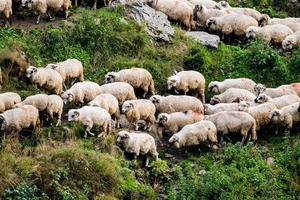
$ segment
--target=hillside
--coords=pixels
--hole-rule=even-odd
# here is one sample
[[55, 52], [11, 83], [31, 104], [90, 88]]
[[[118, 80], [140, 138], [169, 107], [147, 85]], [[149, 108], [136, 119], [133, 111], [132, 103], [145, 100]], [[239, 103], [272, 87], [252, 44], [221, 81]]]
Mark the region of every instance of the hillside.
[[[76, 199], [230, 199], [300, 199], [300, 129], [296, 126], [289, 137], [282, 134], [275, 135], [274, 131], [263, 131], [258, 134], [259, 139], [257, 144], [250, 143], [241, 147], [239, 136], [231, 138], [232, 143], [227, 141], [219, 150], [208, 149], [206, 144], [200, 146], [201, 152], [196, 148], [189, 149], [187, 154], [184, 149], [178, 150], [167, 146], [168, 137], [164, 137], [158, 149], [160, 159], [152, 162], [149, 168], [144, 167], [143, 159], [138, 159], [137, 163], [128, 155], [115, 146], [116, 133], [102, 138], [90, 137], [83, 139], [84, 127], [77, 123], [68, 123], [66, 117], [59, 127], [45, 126], [33, 134], [29, 131], [23, 131], [21, 135], [9, 135], [1, 147], [0, 156], [0, 199], [20, 199], [24, 200], [57, 199], [69, 200]], [[19, 60], [12, 52], [16, 49], [24, 51], [31, 65], [43, 67], [50, 63], [75, 58], [83, 62], [85, 78], [103, 85], [105, 73], [135, 66], [151, 71], [158, 94], [168, 95], [166, 80], [175, 69], [195, 70], [201, 72], [206, 77], [206, 84], [214, 80], [222, 80], [227, 78], [248, 77], [258, 83], [265, 83], [269, 88], [300, 81], [300, 48], [284, 54], [281, 49], [258, 40], [247, 41], [241, 44], [230, 44], [221, 42], [218, 49], [211, 49], [203, 46], [190, 38], [184, 36], [184, 32], [178, 25], [173, 25], [176, 32], [170, 43], [153, 41], [144, 29], [146, 25], [139, 25], [128, 18], [122, 6], [111, 9], [105, 8], [94, 10], [87, 8], [73, 8], [67, 21], [59, 19], [51, 23], [43, 22], [39, 25], [30, 26], [30, 18], [25, 20], [17, 19], [12, 27], [0, 27], [0, 65], [3, 77], [1, 92], [14, 91], [20, 94], [22, 99], [30, 95], [45, 92], [16, 75], [17, 65], [10, 63], [8, 58]], [[300, 16], [299, 11], [285, 6], [283, 2], [274, 7], [268, 0], [267, 1], [228, 1], [233, 5], [240, 5], [246, 7], [254, 7], [272, 16]], [[207, 92], [207, 102], [213, 94]], [[65, 107], [64, 116], [70, 108]], [[267, 162], [273, 159], [274, 163]]]

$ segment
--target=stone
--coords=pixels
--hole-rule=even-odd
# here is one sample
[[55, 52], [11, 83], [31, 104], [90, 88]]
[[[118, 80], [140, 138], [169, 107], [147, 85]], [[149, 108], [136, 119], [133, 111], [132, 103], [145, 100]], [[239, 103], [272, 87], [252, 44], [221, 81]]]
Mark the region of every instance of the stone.
[[189, 36], [193, 38], [197, 41], [201, 43], [202, 45], [213, 48], [218, 48], [218, 44], [220, 43], [220, 37], [216, 35], [210, 34], [206, 32], [200, 31], [193, 31], [191, 32], [186, 32], [185, 36]]

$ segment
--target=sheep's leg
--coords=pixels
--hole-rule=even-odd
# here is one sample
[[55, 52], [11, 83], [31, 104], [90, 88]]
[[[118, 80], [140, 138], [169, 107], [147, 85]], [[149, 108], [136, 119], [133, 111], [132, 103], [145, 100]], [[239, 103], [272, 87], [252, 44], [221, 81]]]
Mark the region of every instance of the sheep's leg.
[[175, 89], [174, 90], [174, 91], [178, 96], [179, 92]]
[[79, 6], [78, 5], [78, 0], [75, 0], [75, 7]]
[[[97, 9], [97, 0], [94, 0], [94, 2], [93, 9]], [[106, 1], [104, 0], [104, 3], [106, 7]]]
[[69, 12], [70, 11], [66, 10], [65, 9], [64, 14], [65, 19], [67, 19], [69, 14]]
[[278, 126], [276, 124], [275, 131], [275, 135], [278, 135]]
[[284, 133], [286, 137], [290, 137], [290, 129], [287, 127], [285, 127], [285, 132]]
[[148, 167], [149, 165], [149, 158], [150, 157], [146, 156], [146, 165], [144, 166]]
[[245, 141], [247, 137], [247, 135], [245, 135], [242, 140], [241, 143], [241, 145], [242, 147], [245, 143]]
[[139, 127], [138, 123], [136, 122], [134, 123], [135, 129], [135, 131], [138, 131]]
[[38, 15], [37, 17], [36, 24], [39, 24], [40, 22], [41, 15]]
[[55, 17], [52, 17], [50, 13], [51, 12], [47, 12], [48, 18], [49, 16], [49, 21], [54, 21], [55, 19]]
[[88, 125], [86, 128], [84, 137], [86, 138], [87, 136], [87, 134], [89, 134], [93, 136], [95, 136], [95, 134], [90, 131], [92, 129], [92, 125]]

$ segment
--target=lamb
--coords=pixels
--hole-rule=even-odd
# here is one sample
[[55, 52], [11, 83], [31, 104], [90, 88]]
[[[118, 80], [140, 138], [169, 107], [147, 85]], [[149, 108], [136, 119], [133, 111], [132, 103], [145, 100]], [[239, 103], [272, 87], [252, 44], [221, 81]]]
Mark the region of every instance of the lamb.
[[116, 140], [117, 145], [124, 149], [126, 152], [135, 154], [134, 155], [134, 159], [136, 160], [137, 156], [142, 155], [147, 155], [146, 162], [146, 168], [149, 164], [149, 155], [155, 157], [156, 161], [158, 158], [158, 153], [156, 149], [156, 146], [154, 138], [150, 135], [146, 133], [140, 132], [133, 132], [121, 131], [118, 133], [117, 142]]
[[285, 87], [270, 88], [266, 88], [266, 86], [262, 84], [259, 84], [255, 85], [254, 89], [257, 96], [260, 94], [264, 93], [269, 96], [269, 97], [274, 98], [286, 95], [297, 95], [297, 93], [292, 89]]
[[239, 109], [239, 104], [237, 103], [218, 103], [220, 104], [212, 105], [208, 104], [204, 104], [204, 109], [205, 115], [211, 115], [219, 112], [226, 111], [238, 111]]
[[246, 37], [249, 38], [260, 38], [266, 42], [268, 43], [272, 41], [276, 44], [282, 44], [283, 40], [288, 36], [294, 33], [293, 32], [288, 26], [287, 26], [280, 24], [276, 24], [274, 25], [267, 25], [263, 27], [259, 27], [251, 26], [246, 30]]
[[247, 102], [243, 101], [239, 103], [239, 111], [247, 112], [248, 113], [255, 119], [256, 123], [256, 129], [257, 131], [261, 129], [262, 127], [266, 127], [270, 122], [269, 116], [270, 114], [276, 107], [274, 104], [270, 103], [265, 103], [255, 106], [251, 107], [249, 102]]
[[97, 83], [89, 81], [82, 81], [84, 82], [79, 82], [74, 84], [70, 89], [61, 94], [61, 96], [65, 104], [68, 102], [74, 102], [78, 104], [82, 105], [85, 103], [92, 101], [95, 97], [101, 93], [102, 93], [102, 89], [101, 88]]
[[54, 117], [54, 115], [56, 115], [58, 119], [57, 120], [56, 126], [60, 125], [61, 123], [61, 119], [63, 111], [63, 100], [57, 95], [37, 94], [38, 95], [33, 95], [26, 98], [26, 99], [19, 103], [14, 106], [17, 107], [21, 107], [25, 105], [31, 105], [37, 108], [39, 112], [41, 112], [46, 111], [52, 121]]
[[192, 6], [193, 8], [198, 5], [201, 6], [203, 5], [204, 6], [209, 9], [213, 9], [218, 6], [218, 3], [212, 0], [188, 0], [189, 3], [193, 5]]
[[130, 84], [133, 88], [137, 89], [141, 89], [144, 91], [143, 96], [144, 99], [148, 93], [149, 91], [153, 96], [155, 93], [154, 82], [151, 74], [146, 69], [138, 68], [130, 68], [132, 69], [127, 69], [121, 70], [118, 72], [110, 72], [105, 76], [106, 82], [106, 83], [121, 82], [125, 82]]
[[[279, 125], [284, 127], [285, 128], [285, 132], [288, 136], [289, 135], [290, 131], [295, 123], [300, 123], [300, 103], [298, 102], [284, 107], [279, 110], [280, 109], [276, 109], [271, 113], [270, 113], [269, 117], [272, 122], [278, 126]], [[278, 127], [276, 130], [276, 135], [278, 132]]]
[[16, 93], [11, 92], [8, 92], [0, 94], [0, 113], [4, 113], [3, 112], [10, 109], [14, 107], [15, 105], [16, 104], [21, 102], [21, 97]]
[[184, 24], [184, 25], [188, 30], [189, 31], [195, 28], [195, 24], [193, 20], [193, 6], [188, 1], [184, 0], [146, 0], [146, 1], [150, 6], [156, 10], [160, 11], [167, 15], [170, 19], [177, 21], [179, 21]]
[[26, 77], [30, 79], [32, 83], [36, 84], [41, 87], [44, 87], [45, 89], [52, 90], [56, 93], [54, 94], [61, 94], [63, 90], [62, 88], [63, 86], [63, 80], [60, 74], [56, 71], [52, 69], [46, 68], [38, 68], [31, 66], [26, 70]]
[[2, 12], [5, 17], [6, 23], [9, 24], [7, 23], [12, 23], [12, 13], [13, 15], [12, 6], [12, 0], [2, 0], [0, 3], [0, 15]]
[[85, 106], [79, 109], [73, 109], [69, 110], [68, 115], [68, 121], [74, 121], [82, 123], [86, 128], [84, 137], [86, 138], [88, 133], [89, 134], [93, 136], [96, 135], [90, 131], [94, 126], [96, 126], [102, 129], [102, 132], [97, 137], [101, 137], [105, 134], [109, 134], [111, 131], [111, 117], [109, 113], [104, 109], [99, 107], [91, 106]]
[[179, 90], [183, 90], [186, 96], [189, 90], [196, 90], [197, 92], [197, 96], [202, 100], [200, 101], [205, 102], [205, 80], [204, 76], [200, 73], [196, 71], [181, 71], [174, 75], [169, 77], [167, 80], [168, 90], [170, 90], [174, 87], [175, 91]]
[[254, 93], [254, 88], [256, 84], [253, 80], [246, 78], [238, 78], [234, 79], [225, 79], [225, 80], [221, 82], [217, 81], [213, 81], [209, 83], [208, 87], [208, 91], [211, 91], [218, 94], [223, 93], [228, 89], [233, 88], [238, 88], [247, 90], [253, 93]]
[[192, 124], [202, 120], [204, 117], [204, 115], [202, 114], [191, 111], [188, 111], [184, 112], [177, 112], [169, 114], [165, 113], [158, 114], [157, 123], [163, 126], [165, 130], [166, 131], [171, 132], [172, 135], [176, 133], [180, 130], [185, 126], [189, 124]]
[[263, 93], [259, 95], [258, 96], [255, 100], [256, 103], [260, 103], [260, 104], [268, 102], [274, 104], [278, 110], [284, 107], [292, 104], [298, 102], [300, 102], [300, 97], [299, 97], [296, 95], [286, 95], [279, 97], [273, 98], [273, 99], [269, 96]]
[[181, 95], [173, 96], [175, 95], [171, 95], [164, 97], [165, 96], [155, 95], [150, 98], [150, 99], [154, 104], [156, 108], [157, 111], [161, 113], [167, 113], [169, 114], [175, 112], [184, 112], [190, 110], [202, 114], [204, 114], [203, 106], [202, 102], [198, 99], [194, 97]]
[[26, 105], [19, 108], [15, 108], [4, 112], [4, 113], [0, 114], [0, 122], [1, 130], [6, 132], [4, 133], [19, 133], [22, 129], [29, 128], [31, 125], [33, 128], [33, 130], [40, 126], [39, 115], [39, 113], [37, 109], [33, 106], [29, 105]]
[[207, 8], [203, 5], [196, 5], [194, 9], [194, 15], [196, 18], [197, 23], [201, 26], [205, 26], [208, 19], [212, 17], [216, 17], [223, 16], [229, 14], [233, 14], [230, 11], [222, 9], [223, 10], [217, 9], [209, 9]]
[[282, 42], [282, 48], [285, 50], [290, 50], [297, 47], [300, 47], [300, 30], [286, 37]]
[[249, 16], [243, 15], [231, 14], [230, 14], [222, 16], [209, 18], [206, 23], [207, 28], [212, 31], [220, 31], [222, 34], [227, 35], [233, 34], [237, 36], [244, 36], [246, 33], [247, 28], [251, 26], [258, 26], [258, 22], [253, 18]]
[[241, 144], [244, 144], [248, 136], [249, 132], [251, 132], [251, 136], [249, 138], [251, 137], [253, 141], [257, 141], [256, 128], [256, 123], [254, 118], [249, 114], [245, 112], [233, 111], [225, 111], [210, 115], [206, 115], [203, 120], [207, 120], [213, 122], [217, 128], [218, 132], [222, 133], [221, 138], [221, 143], [223, 140], [223, 135], [225, 135], [229, 133], [240, 133], [243, 137]]
[[123, 82], [113, 82], [115, 83], [110, 83], [102, 85], [101, 86], [102, 93], [107, 93], [111, 94], [116, 97], [120, 105], [121, 105], [127, 100], [133, 100], [137, 99], [135, 94], [134, 89], [130, 84]]
[[41, 15], [47, 14], [49, 16], [50, 20], [54, 20], [54, 18], [50, 15], [50, 11], [52, 11], [56, 12], [62, 10], [64, 13], [66, 20], [68, 16], [68, 11], [72, 6], [71, 0], [22, 0], [22, 7], [27, 7], [34, 12], [38, 14], [36, 22], [36, 24], [39, 24]]
[[45, 67], [48, 68], [50, 68], [57, 71], [62, 77], [64, 82], [71, 79], [76, 80], [76, 79], [81, 82], [84, 81], [83, 65], [82, 64], [79, 60], [75, 59], [67, 59], [65, 61], [53, 64], [49, 64]]
[[183, 127], [181, 131], [175, 134], [169, 139], [169, 143], [173, 144], [176, 148], [179, 148], [185, 146], [199, 145], [202, 142], [209, 141], [213, 144], [217, 144], [218, 143], [217, 136], [217, 130], [216, 126], [212, 122], [204, 120], [205, 121], [195, 122], [197, 123], [187, 125]]
[[223, 93], [218, 95], [213, 96], [211, 99], [210, 104], [214, 105], [220, 103], [230, 103], [242, 101], [253, 101], [256, 97], [254, 94], [249, 91], [244, 89], [234, 88], [230, 88]]
[[111, 116], [113, 116], [116, 123], [116, 128], [119, 128], [119, 122], [120, 114], [119, 103], [115, 96], [111, 95], [112, 94], [107, 94], [103, 93], [95, 97], [96, 98], [87, 104], [90, 106], [98, 106], [108, 111]]
[[300, 31], [300, 23], [295, 20], [296, 19], [288, 18], [282, 18], [284, 19], [278, 18], [272, 18], [272, 20], [269, 16], [265, 15], [264, 16], [261, 21], [261, 26], [270, 25], [280, 24], [288, 26], [293, 32], [295, 32]]
[[135, 125], [135, 130], [137, 131], [139, 128], [137, 122], [140, 120], [144, 120], [147, 124], [147, 126], [149, 131], [151, 130], [150, 128], [155, 122], [155, 114], [156, 110], [155, 105], [149, 100], [142, 99], [138, 100], [129, 100], [124, 102], [122, 106], [122, 111], [125, 115], [127, 120]]
[[291, 84], [279, 86], [279, 88], [287, 88], [296, 92], [299, 97], [300, 97], [300, 83], [291, 83]]

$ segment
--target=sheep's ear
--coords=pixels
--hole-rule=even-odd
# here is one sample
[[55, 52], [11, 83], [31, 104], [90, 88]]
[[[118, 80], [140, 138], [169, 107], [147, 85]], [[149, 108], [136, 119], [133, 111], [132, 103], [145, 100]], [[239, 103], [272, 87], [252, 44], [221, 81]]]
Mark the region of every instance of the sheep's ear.
[[132, 108], [134, 107], [133, 103], [129, 103], [129, 107]]
[[176, 75], [178, 73], [176, 69], [173, 69], [173, 75]]
[[74, 114], [77, 118], [80, 114], [78, 111], [74, 111]]
[[125, 135], [124, 133], [124, 139], [128, 139], [129, 137], [130, 136], [126, 133]]
[[231, 102], [236, 103], [240, 103], [241, 101], [242, 100], [238, 97], [236, 98]]
[[0, 116], [0, 124], [2, 124], [5, 120], [3, 116]]
[[199, 8], [199, 11], [202, 11], [204, 7], [202, 4]]
[[37, 68], [33, 68], [32, 70], [35, 74], [37, 72]]
[[200, 6], [197, 4], [196, 3], [194, 10], [197, 12], [200, 10]]
[[70, 93], [69, 92], [68, 97], [74, 97], [74, 95]]

